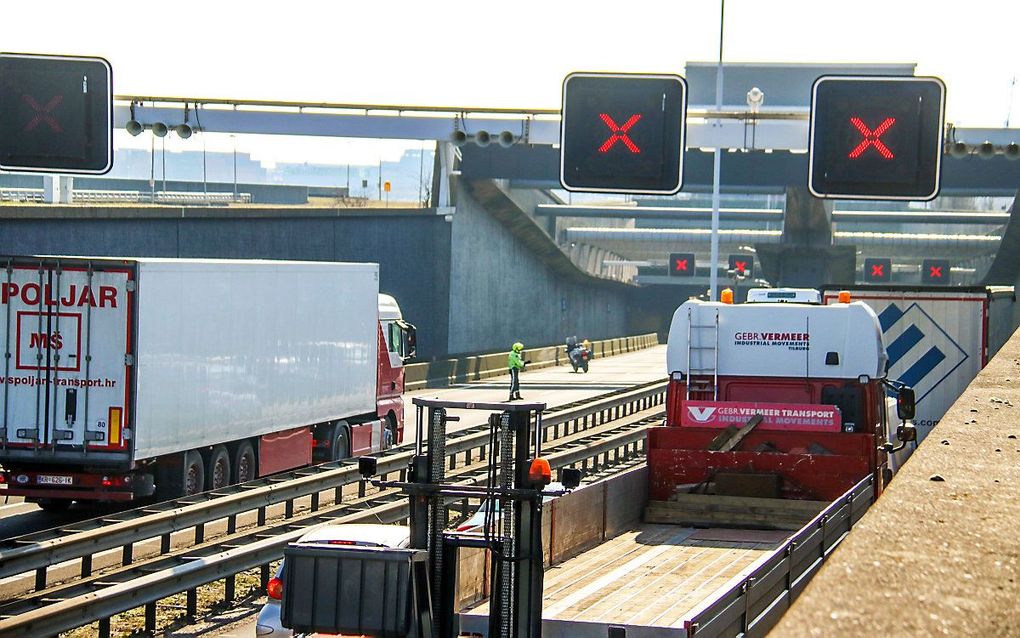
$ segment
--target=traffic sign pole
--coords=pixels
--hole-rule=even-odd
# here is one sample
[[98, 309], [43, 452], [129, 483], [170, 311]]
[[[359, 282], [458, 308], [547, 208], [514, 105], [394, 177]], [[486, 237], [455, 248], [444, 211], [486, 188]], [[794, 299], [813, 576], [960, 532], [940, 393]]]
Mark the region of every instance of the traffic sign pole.
[[[721, 149], [717, 146], [714, 151], [713, 162], [713, 181], [712, 204], [710, 260], [710, 300], [717, 301], [718, 286], [719, 232], [720, 218], [720, 183]], [[725, 0], [721, 0], [720, 19], [719, 54], [716, 79], [716, 112], [722, 112], [723, 75], [722, 59], [723, 55], [723, 44]], [[719, 126], [718, 118], [714, 125]]]

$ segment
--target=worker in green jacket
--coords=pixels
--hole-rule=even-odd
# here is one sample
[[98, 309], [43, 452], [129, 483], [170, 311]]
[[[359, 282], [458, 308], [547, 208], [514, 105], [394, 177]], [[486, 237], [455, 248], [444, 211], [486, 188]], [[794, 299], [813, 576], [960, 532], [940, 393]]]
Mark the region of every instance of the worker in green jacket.
[[521, 400], [519, 374], [525, 365], [525, 361], [523, 360], [522, 353], [524, 346], [521, 342], [515, 342], [512, 346], [508, 359], [508, 366], [511, 379], [509, 401], [517, 400]]

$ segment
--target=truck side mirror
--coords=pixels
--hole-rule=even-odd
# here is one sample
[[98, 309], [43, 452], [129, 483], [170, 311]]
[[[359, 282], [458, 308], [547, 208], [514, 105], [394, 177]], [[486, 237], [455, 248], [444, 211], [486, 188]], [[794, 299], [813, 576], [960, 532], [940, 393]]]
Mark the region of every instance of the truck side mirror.
[[896, 436], [899, 441], [905, 443], [912, 441], [916, 441], [917, 437], [917, 433], [916, 428], [912, 425], [903, 424], [897, 427]]
[[416, 356], [416, 330], [415, 326], [404, 322], [400, 322], [401, 333], [405, 342], [403, 349], [404, 352], [402, 358], [405, 363]]
[[915, 394], [913, 389], [907, 386], [901, 386], [897, 392], [897, 415], [900, 420], [904, 421], [913, 419], [915, 415]]

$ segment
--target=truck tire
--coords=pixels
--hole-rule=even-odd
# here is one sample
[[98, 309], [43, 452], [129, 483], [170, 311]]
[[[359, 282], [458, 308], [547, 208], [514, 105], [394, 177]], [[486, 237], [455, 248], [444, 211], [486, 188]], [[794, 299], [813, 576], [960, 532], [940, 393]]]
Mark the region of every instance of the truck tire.
[[331, 452], [333, 461], [339, 461], [351, 457], [350, 444], [350, 436], [345, 422], [341, 422], [336, 426], [331, 443]]
[[72, 499], [54, 498], [56, 499], [42, 499], [37, 503], [42, 510], [51, 513], [58, 513], [67, 511], [72, 503]]
[[237, 447], [234, 455], [233, 470], [233, 482], [239, 484], [255, 480], [258, 474], [257, 467], [257, 462], [252, 444], [248, 441], [242, 441]]
[[201, 454], [195, 450], [186, 451], [184, 458], [182, 496], [189, 496], [203, 492], [205, 485], [205, 468]]
[[209, 462], [206, 471], [206, 490], [214, 490], [223, 488], [231, 484], [232, 477], [230, 459], [226, 449], [223, 445], [218, 445], [214, 447], [209, 456]]

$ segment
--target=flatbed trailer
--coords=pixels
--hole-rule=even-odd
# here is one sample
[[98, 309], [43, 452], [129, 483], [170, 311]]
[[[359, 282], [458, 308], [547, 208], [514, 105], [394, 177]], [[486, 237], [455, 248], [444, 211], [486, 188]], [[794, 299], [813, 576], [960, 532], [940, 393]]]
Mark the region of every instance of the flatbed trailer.
[[[552, 501], [546, 509], [545, 543], [555, 547], [547, 556], [543, 595], [542, 638], [685, 638], [693, 636], [731, 636], [749, 632], [761, 636], [776, 622], [825, 559], [874, 500], [874, 475], [870, 475], [830, 503], [818, 503], [818, 510], [793, 530], [708, 527], [645, 522], [651, 511], [644, 488], [647, 483], [647, 468], [641, 467], [582, 488]], [[487, 636], [489, 610], [487, 601], [467, 606], [460, 612], [460, 635]], [[465, 581], [468, 564], [462, 560], [460, 578]], [[573, 547], [578, 551], [563, 552], [560, 548]]]
[[[745, 577], [756, 563], [780, 547], [791, 532], [760, 530], [702, 529], [665, 524], [637, 524], [627, 531], [599, 546], [546, 571], [543, 604], [543, 636], [568, 638], [605, 637], [609, 626], [626, 628], [628, 636], [683, 636], [687, 616], [717, 592]], [[488, 618], [487, 603], [470, 612]]]

